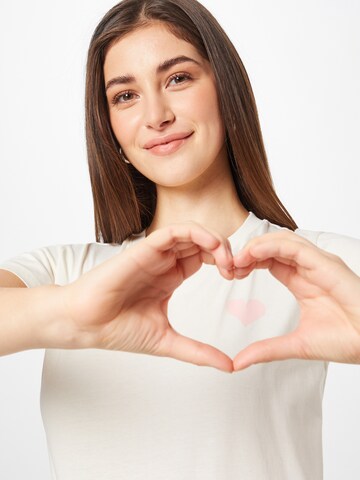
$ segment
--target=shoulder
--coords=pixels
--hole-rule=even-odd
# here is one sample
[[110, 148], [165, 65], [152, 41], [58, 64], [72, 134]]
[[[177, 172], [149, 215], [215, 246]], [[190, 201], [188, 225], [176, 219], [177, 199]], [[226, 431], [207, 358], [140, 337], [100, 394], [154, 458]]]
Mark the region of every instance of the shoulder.
[[63, 285], [74, 281], [87, 271], [91, 269], [125, 249], [128, 242], [126, 241], [121, 244], [117, 245], [98, 243], [72, 244], [63, 244], [43, 246], [34, 250], [22, 253], [0, 263], [0, 269], [8, 270], [21, 278], [28, 287], [32, 287], [47, 284], [56, 284]]
[[360, 275], [360, 239], [338, 233], [323, 231], [316, 231], [297, 229], [295, 233], [310, 241], [320, 248], [339, 257], [358, 275]]
[[[357, 275], [360, 275], [360, 239], [338, 233], [323, 231], [308, 230], [297, 228], [294, 233], [304, 238], [322, 249], [340, 257]], [[284, 230], [289, 230], [284, 227], [271, 223], [264, 219], [260, 224], [256, 231], [256, 235], [260, 235], [269, 232], [274, 232]]]
[[56, 267], [58, 277], [63, 276], [69, 282], [73, 281], [81, 275], [115, 255], [121, 252], [126, 248], [127, 242], [117, 245], [100, 243], [94, 242], [96, 243], [74, 244], [58, 245], [45, 247], [43, 250], [47, 257], [52, 259], [53, 264], [57, 266]]
[[[342, 234], [326, 231], [307, 230], [298, 228], [293, 232], [316, 245], [320, 248], [335, 254], [338, 254], [349, 250], [353, 253], [360, 255], [360, 239]], [[261, 225], [263, 232], [261, 233], [281, 231], [290, 229], [271, 223], [267, 220], [263, 220]]]

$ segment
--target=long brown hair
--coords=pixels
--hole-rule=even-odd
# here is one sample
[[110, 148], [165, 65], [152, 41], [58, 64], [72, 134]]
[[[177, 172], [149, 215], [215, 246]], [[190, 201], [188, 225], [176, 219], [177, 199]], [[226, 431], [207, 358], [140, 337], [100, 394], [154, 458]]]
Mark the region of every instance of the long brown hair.
[[103, 67], [107, 51], [113, 44], [127, 33], [156, 21], [162, 21], [175, 36], [191, 43], [198, 51], [201, 56], [210, 62], [216, 79], [218, 99], [226, 133], [226, 145], [233, 178], [239, 198], [244, 207], [260, 218], [293, 230], [298, 227], [279, 199], [274, 189], [264, 146], [255, 100], [246, 70], [235, 48], [217, 21], [207, 9], [196, 0], [124, 0], [112, 8], [103, 18], [95, 30], [89, 46], [86, 77], [86, 133], [89, 169], [94, 205], [96, 241], [115, 244], [121, 243], [132, 234], [140, 232], [149, 226], [154, 216], [156, 204], [156, 185], [130, 164], [124, 163], [119, 154], [119, 144], [111, 128], [105, 90]]

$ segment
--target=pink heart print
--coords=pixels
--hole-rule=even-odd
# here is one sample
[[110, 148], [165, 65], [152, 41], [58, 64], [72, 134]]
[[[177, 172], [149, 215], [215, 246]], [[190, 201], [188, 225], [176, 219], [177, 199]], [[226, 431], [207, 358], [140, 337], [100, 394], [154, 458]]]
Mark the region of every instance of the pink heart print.
[[248, 325], [252, 323], [260, 318], [265, 314], [266, 310], [265, 305], [261, 302], [255, 299], [246, 301], [239, 299], [229, 300], [227, 307], [228, 311], [233, 315], [239, 319], [244, 326]]

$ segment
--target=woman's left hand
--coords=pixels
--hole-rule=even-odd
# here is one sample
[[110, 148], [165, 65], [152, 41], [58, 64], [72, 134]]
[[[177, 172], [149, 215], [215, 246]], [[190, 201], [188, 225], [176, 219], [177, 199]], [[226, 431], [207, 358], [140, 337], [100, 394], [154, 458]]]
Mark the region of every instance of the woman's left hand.
[[255, 269], [268, 269], [274, 277], [282, 283], [293, 293], [300, 307], [299, 326], [289, 334], [256, 342], [243, 349], [233, 360], [235, 372], [257, 363], [295, 358], [330, 361], [356, 364], [360, 364], [360, 278], [337, 256], [322, 250], [310, 242], [290, 231], [286, 230], [268, 234], [252, 239], [238, 255], [234, 256], [235, 278], [245, 278]]

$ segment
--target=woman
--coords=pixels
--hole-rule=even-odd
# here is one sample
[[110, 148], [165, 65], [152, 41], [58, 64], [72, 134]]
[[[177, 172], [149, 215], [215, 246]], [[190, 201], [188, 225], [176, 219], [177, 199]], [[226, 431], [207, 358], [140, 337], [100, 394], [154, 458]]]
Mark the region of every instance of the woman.
[[[233, 372], [232, 358], [251, 343], [294, 331], [299, 319], [299, 306], [290, 292], [264, 269], [242, 280], [235, 280], [233, 256], [253, 237], [285, 228], [295, 231], [296, 225], [274, 192], [265, 154], [251, 86], [238, 55], [221, 28], [207, 10], [194, 0], [164, 1], [125, 0], [109, 11], [96, 29], [89, 48], [86, 89], [87, 144], [95, 210], [96, 240], [105, 244], [63, 245], [43, 248], [4, 262], [1, 285], [36, 287], [28, 290], [5, 288], [1, 299], [11, 315], [1, 348], [2, 354], [29, 348], [47, 348], [44, 365], [41, 403], [54, 479], [125, 478], [250, 478], [322, 478], [321, 425], [321, 402], [327, 367], [326, 361], [296, 359], [257, 365], [239, 374], [226, 376], [213, 369], [200, 369], [191, 364], [211, 366], [226, 372]], [[329, 234], [296, 230], [297, 235], [341, 256], [354, 269], [359, 266], [359, 241]]]

